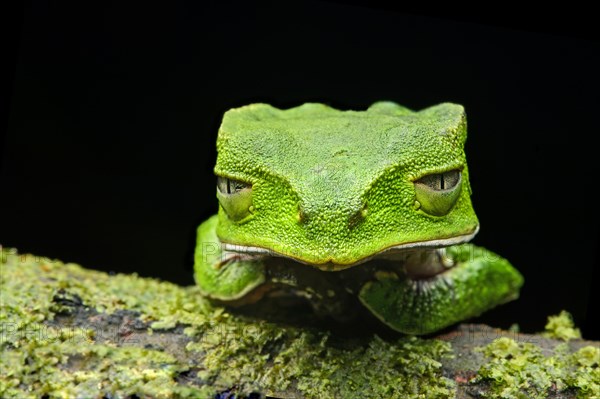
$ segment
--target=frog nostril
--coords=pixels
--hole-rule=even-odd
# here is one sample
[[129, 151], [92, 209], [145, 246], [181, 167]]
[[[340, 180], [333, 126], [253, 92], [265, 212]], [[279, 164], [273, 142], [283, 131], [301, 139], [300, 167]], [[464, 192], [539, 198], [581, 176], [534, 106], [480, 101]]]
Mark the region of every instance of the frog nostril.
[[366, 217], [368, 213], [368, 208], [366, 203], [365, 203], [360, 210], [359, 210], [352, 215], [350, 217], [348, 223], [348, 228], [351, 229], [356, 228]]
[[301, 206], [298, 206], [297, 215], [296, 213], [297, 222], [300, 224], [306, 223], [308, 218], [308, 217], [307, 213], [303, 210]]

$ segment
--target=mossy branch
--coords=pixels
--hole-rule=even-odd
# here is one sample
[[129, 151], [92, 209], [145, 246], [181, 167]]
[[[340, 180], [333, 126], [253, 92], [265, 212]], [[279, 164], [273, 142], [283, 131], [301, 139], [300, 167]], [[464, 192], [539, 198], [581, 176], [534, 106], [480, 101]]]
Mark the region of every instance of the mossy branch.
[[0, 265], [0, 398], [234, 398], [251, 397], [314, 398], [591, 398], [600, 396], [600, 343], [580, 340], [567, 314], [551, 319], [546, 334], [531, 335], [499, 330], [485, 326], [464, 324], [435, 337], [421, 338], [396, 335], [337, 333], [328, 330], [230, 313], [203, 300], [196, 287], [183, 287], [133, 275], [111, 275], [56, 261], [3, 249]]

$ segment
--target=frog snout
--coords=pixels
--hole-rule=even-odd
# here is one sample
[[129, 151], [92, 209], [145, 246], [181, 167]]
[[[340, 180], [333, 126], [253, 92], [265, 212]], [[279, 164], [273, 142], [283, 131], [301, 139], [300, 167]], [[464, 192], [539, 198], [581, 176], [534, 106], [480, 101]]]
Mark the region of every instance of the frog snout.
[[368, 212], [368, 208], [366, 203], [362, 203], [351, 207], [331, 204], [327, 204], [322, 207], [307, 207], [300, 205], [298, 209], [297, 219], [299, 223], [309, 230], [314, 229], [318, 231], [330, 230], [352, 230], [363, 222], [367, 216]]

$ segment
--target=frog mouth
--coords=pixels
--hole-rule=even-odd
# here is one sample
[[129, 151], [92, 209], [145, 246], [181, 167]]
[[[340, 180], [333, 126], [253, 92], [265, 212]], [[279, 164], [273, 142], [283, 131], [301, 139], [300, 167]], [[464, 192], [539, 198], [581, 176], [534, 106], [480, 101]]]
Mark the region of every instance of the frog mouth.
[[434, 249], [443, 248], [468, 242], [472, 240], [479, 230], [479, 225], [477, 225], [472, 232], [451, 237], [422, 241], [397, 244], [386, 247], [372, 254], [350, 263], [337, 262], [335, 258], [331, 257], [323, 262], [317, 263], [309, 261], [296, 255], [268, 248], [256, 246], [249, 246], [224, 242], [221, 243], [224, 251], [242, 254], [246, 256], [271, 257], [277, 257], [289, 259], [297, 262], [315, 267], [323, 271], [341, 271], [375, 259], [387, 259], [392, 260], [405, 258], [405, 254], [424, 249]]

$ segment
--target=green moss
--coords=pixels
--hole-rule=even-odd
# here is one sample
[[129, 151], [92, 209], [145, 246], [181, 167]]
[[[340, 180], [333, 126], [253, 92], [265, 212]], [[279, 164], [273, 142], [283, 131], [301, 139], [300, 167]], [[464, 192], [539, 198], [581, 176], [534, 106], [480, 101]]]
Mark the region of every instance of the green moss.
[[[441, 364], [438, 360], [450, 354], [450, 344], [436, 340], [425, 341], [414, 337], [403, 339], [393, 345], [375, 337], [367, 347], [360, 347], [351, 351], [340, 351], [327, 346], [327, 336], [319, 342], [312, 342], [306, 335], [285, 350], [274, 360], [275, 366], [265, 377], [270, 384], [277, 385], [286, 383], [286, 379], [280, 376], [291, 375], [302, 391], [306, 392], [308, 396], [321, 398], [332, 397], [331, 392], [336, 392], [335, 397], [346, 398], [447, 398], [454, 396], [454, 382], [441, 376]], [[307, 347], [312, 348], [308, 356], [298, 357], [297, 353]]]
[[[156, 398], [212, 398], [218, 392], [227, 390], [247, 394], [254, 391], [270, 394], [295, 391], [306, 398], [451, 398], [455, 396], [455, 382], [443, 376], [441, 362], [453, 353], [450, 344], [439, 340], [404, 337], [391, 342], [375, 337], [358, 340], [339, 340], [325, 332], [286, 326], [235, 316], [204, 301], [195, 287], [183, 287], [133, 275], [110, 275], [85, 269], [77, 265], [26, 255], [3, 249], [0, 271], [0, 398], [38, 398], [46, 394], [52, 398], [97, 397], [103, 393], [122, 398], [134, 394]], [[488, 398], [546, 398], [550, 392], [572, 390], [581, 398], [600, 397], [600, 353], [597, 347], [587, 346], [571, 353], [566, 342], [548, 353], [532, 343], [520, 343], [508, 338], [501, 338], [480, 349], [488, 360], [479, 370], [473, 384], [481, 383], [491, 387]], [[174, 328], [183, 328], [182, 342], [163, 349], [120, 340], [116, 333], [108, 334], [89, 325], [68, 327], [54, 320], [63, 312], [72, 311], [72, 303], [99, 315], [116, 314], [124, 310], [133, 311], [149, 327], [147, 333], [166, 334]], [[549, 320], [546, 332], [562, 339], [577, 336], [570, 318], [563, 314]], [[183, 381], [179, 376], [187, 371], [188, 377]]]
[[488, 382], [492, 389], [482, 397], [500, 399], [547, 398], [550, 394], [571, 389], [575, 391], [578, 398], [598, 398], [600, 394], [600, 349], [592, 346], [586, 346], [571, 354], [566, 343], [557, 345], [550, 354], [545, 355], [541, 348], [531, 343], [520, 343], [510, 338], [504, 337], [495, 340], [488, 345], [480, 349], [489, 361], [481, 366], [475, 379], [470, 382], [475, 383]]
[[[209, 396], [207, 390], [177, 385], [174, 376], [187, 368], [179, 365], [174, 357], [164, 352], [130, 346], [118, 346], [111, 342], [100, 342], [95, 339], [98, 332], [91, 328], [55, 327], [51, 322], [57, 313], [66, 310], [54, 300], [57, 295], [83, 299], [84, 303], [104, 312], [110, 312], [129, 305], [140, 310], [148, 288], [165, 294], [169, 289], [155, 281], [123, 276], [109, 277], [103, 273], [85, 270], [76, 265], [25, 255], [3, 249], [0, 267], [0, 368], [3, 372], [0, 376], [0, 398], [39, 398], [46, 394], [53, 398], [98, 397], [100, 393], [113, 393], [117, 398], [135, 394], [139, 396], [150, 395], [157, 398]], [[160, 312], [146, 313], [147, 318], [159, 317]]]
[[548, 317], [548, 321], [545, 327], [545, 331], [542, 335], [549, 338], [560, 339], [566, 341], [573, 339], [581, 339], [581, 333], [579, 329], [575, 327], [572, 317], [568, 312], [563, 310], [559, 315]]
[[[262, 327], [251, 341], [257, 346], [250, 350], [246, 343], [236, 344], [232, 341], [224, 345], [212, 342], [190, 344], [190, 349], [205, 351], [207, 369], [220, 371], [222, 377], [231, 381], [248, 380], [256, 381], [256, 386], [272, 394], [294, 387], [309, 398], [344, 398], [357, 397], [380, 398], [454, 398], [454, 382], [441, 376], [441, 358], [450, 355], [450, 344], [437, 340], [424, 340], [412, 337], [389, 343], [375, 336], [366, 347], [361, 345], [354, 349], [342, 349], [330, 344], [328, 335], [308, 332], [296, 332], [289, 345], [283, 346], [278, 354], [272, 358], [260, 355], [262, 347], [277, 340], [276, 336], [266, 333]], [[222, 369], [227, 363], [228, 369]], [[204, 377], [209, 378], [208, 372]]]
[[[450, 345], [441, 341], [407, 337], [391, 343], [375, 337], [350, 345], [337, 343], [325, 332], [290, 327], [235, 316], [204, 301], [195, 287], [183, 287], [133, 275], [113, 275], [83, 269], [78, 265], [26, 255], [19, 255], [13, 250], [3, 249], [0, 265], [0, 370], [0, 398], [38, 398], [46, 394], [51, 398], [96, 397], [106, 394], [121, 398], [134, 394], [156, 398], [187, 397], [208, 398], [225, 389], [246, 394], [257, 390], [267, 394], [293, 389], [308, 398], [361, 397], [378, 398], [454, 398], [454, 382], [442, 376], [441, 360], [452, 352]], [[81, 326], [66, 327], [53, 321], [60, 313], [71, 311], [74, 303], [94, 314], [113, 314], [124, 310], [136, 312], [141, 320], [151, 326], [148, 332], [166, 330], [182, 326], [187, 344], [186, 349], [175, 346], [160, 350], [120, 341], [116, 335]], [[188, 371], [193, 384], [181, 382], [178, 375]]]

